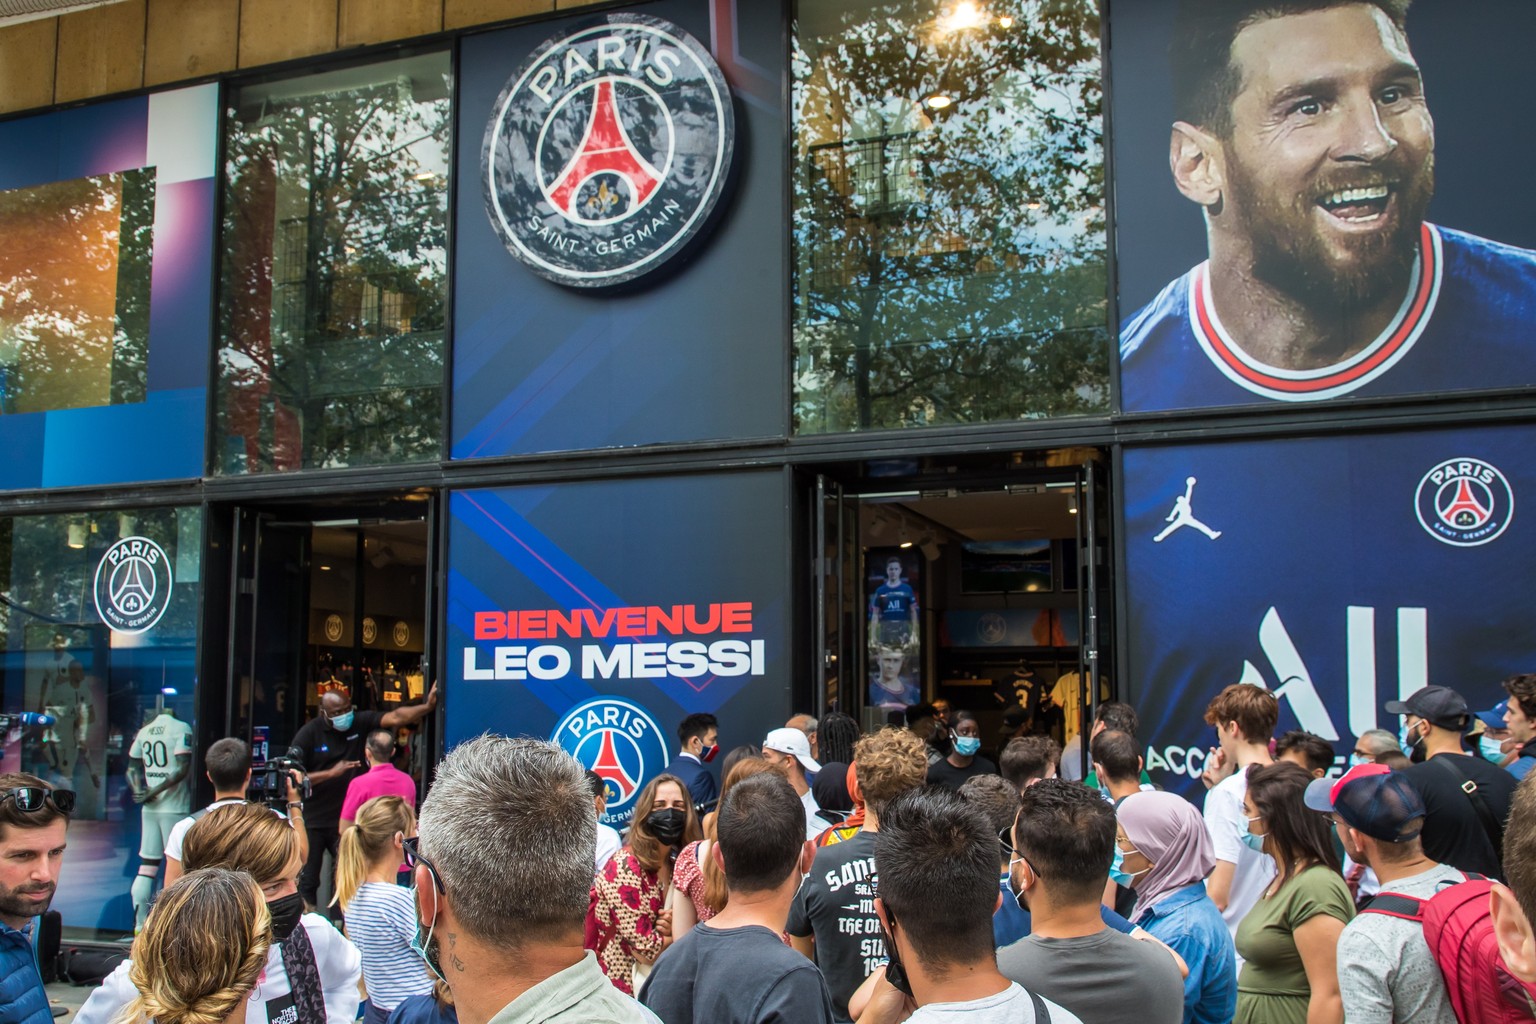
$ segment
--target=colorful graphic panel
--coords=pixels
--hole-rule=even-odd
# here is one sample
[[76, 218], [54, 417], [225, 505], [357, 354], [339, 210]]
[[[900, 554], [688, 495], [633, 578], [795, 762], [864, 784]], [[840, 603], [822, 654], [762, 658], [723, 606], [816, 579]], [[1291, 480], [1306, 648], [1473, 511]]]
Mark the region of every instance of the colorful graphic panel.
[[678, 750], [675, 728], [688, 713], [718, 714], [722, 749], [757, 742], [790, 716], [788, 628], [789, 570], [776, 541], [787, 535], [789, 494], [783, 475], [764, 472], [661, 479], [611, 481], [454, 492], [450, 499], [446, 672], [448, 746], [488, 731], [554, 739], [609, 782], [609, 823], [628, 822], [637, 794]]
[[1280, 731], [1302, 728], [1333, 742], [1341, 763], [1363, 731], [1380, 728], [1396, 733], [1400, 722], [1381, 706], [1430, 684], [1455, 687], [1476, 711], [1502, 700], [1500, 680], [1527, 669], [1536, 631], [1528, 611], [1529, 567], [1536, 556], [1536, 535], [1526, 502], [1536, 495], [1536, 447], [1529, 427], [1479, 429], [1132, 450], [1125, 455], [1125, 534], [1129, 621], [1130, 698], [1141, 714], [1147, 769], [1166, 788], [1199, 791], [1198, 777], [1217, 735], [1202, 719], [1207, 702], [1227, 684], [1245, 682], [1270, 688], [1281, 701]]
[[198, 476], [202, 473], [212, 265], [217, 87], [208, 85], [0, 123], [0, 233], [13, 243], [0, 258], [0, 444], [9, 455], [0, 465], [0, 489], [76, 486]]

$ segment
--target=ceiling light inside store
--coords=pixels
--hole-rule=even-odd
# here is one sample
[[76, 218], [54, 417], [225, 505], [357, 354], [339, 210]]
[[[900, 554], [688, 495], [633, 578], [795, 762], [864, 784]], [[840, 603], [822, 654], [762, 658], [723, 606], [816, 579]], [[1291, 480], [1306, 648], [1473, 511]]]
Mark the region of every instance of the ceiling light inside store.
[[939, 23], [942, 30], [951, 32], [980, 27], [986, 20], [978, 5], [970, 0], [962, 0], [946, 10], [941, 15]]
[[67, 546], [72, 549], [84, 549], [87, 530], [85, 522], [72, 522], [67, 525]]

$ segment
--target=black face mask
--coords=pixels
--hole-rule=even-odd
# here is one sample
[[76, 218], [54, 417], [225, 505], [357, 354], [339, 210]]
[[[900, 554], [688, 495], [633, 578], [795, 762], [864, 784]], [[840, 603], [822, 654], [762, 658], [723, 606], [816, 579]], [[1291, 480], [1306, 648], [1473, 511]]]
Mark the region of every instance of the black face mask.
[[[882, 924], [881, 930], [888, 958], [886, 970], [886, 980], [898, 991], [909, 999], [914, 998], [909, 979], [906, 973], [890, 928]], [[891, 923], [894, 927], [894, 917], [890, 917]], [[886, 915], [890, 916], [889, 908]]]
[[675, 847], [680, 844], [686, 828], [687, 816], [684, 811], [676, 808], [667, 808], [651, 812], [645, 819], [645, 824], [649, 832], [665, 845]]
[[271, 920], [273, 942], [282, 942], [290, 936], [298, 925], [304, 912], [304, 904], [302, 895], [296, 892], [287, 896], [267, 902], [267, 906]]

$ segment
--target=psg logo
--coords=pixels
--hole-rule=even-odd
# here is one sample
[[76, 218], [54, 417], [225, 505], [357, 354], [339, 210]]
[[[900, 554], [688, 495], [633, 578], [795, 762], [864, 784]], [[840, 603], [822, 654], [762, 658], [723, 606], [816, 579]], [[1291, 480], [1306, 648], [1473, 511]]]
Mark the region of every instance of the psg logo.
[[633, 815], [635, 799], [648, 780], [666, 767], [669, 751], [664, 736], [654, 720], [643, 708], [619, 698], [600, 697], [581, 704], [567, 712], [556, 727], [551, 739], [604, 780], [607, 796], [605, 822], [614, 825], [628, 822]]
[[97, 566], [94, 581], [94, 602], [100, 618], [114, 631], [127, 634], [147, 632], [162, 616], [170, 603], [173, 581], [170, 563], [163, 549], [151, 539], [135, 536], [121, 539], [108, 549]]
[[654, 17], [614, 14], [543, 43], [510, 81], [498, 98], [482, 144], [482, 180], [490, 222], [512, 255], [549, 280], [580, 288], [623, 284], [654, 270], [679, 253], [705, 225], [725, 186], [734, 146], [734, 117], [729, 89], [712, 56], [697, 40], [676, 26]]
[[1444, 461], [1425, 474], [1418, 486], [1416, 496], [1416, 513], [1421, 526], [1435, 538], [1447, 544], [1465, 547], [1482, 545], [1494, 540], [1506, 530], [1513, 516], [1514, 498], [1509, 482], [1497, 468], [1482, 460], [1474, 458], [1457, 458]]

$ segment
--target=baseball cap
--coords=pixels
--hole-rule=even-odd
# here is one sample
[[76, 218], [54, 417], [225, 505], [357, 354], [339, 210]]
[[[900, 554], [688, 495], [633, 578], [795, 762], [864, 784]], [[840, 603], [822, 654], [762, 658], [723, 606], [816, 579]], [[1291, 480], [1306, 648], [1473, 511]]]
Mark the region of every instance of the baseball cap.
[[1387, 714], [1398, 715], [1412, 714], [1442, 728], [1463, 730], [1469, 725], [1470, 711], [1465, 699], [1456, 691], [1447, 687], [1429, 686], [1420, 689], [1403, 701], [1387, 701], [1384, 706]]
[[[1304, 803], [1308, 808], [1325, 813], [1336, 813], [1347, 825], [1379, 841], [1399, 843], [1420, 835], [1426, 811], [1422, 799], [1406, 777], [1380, 764], [1367, 764], [1353, 767], [1339, 779], [1319, 779], [1309, 783], [1304, 795]], [[1407, 824], [1420, 818], [1417, 827], [1406, 829]]]
[[794, 756], [805, 770], [812, 772], [820, 772], [821, 766], [811, 755], [808, 739], [802, 730], [791, 728], [779, 728], [769, 732], [762, 744], [763, 748]]
[[1508, 707], [1507, 699], [1486, 710], [1476, 712], [1476, 717], [1482, 721], [1486, 728], [1495, 729], [1503, 729], [1507, 728], [1504, 717]]

